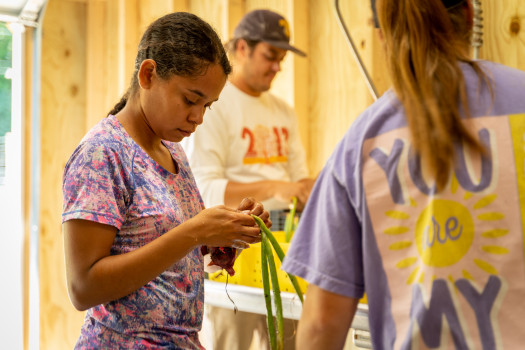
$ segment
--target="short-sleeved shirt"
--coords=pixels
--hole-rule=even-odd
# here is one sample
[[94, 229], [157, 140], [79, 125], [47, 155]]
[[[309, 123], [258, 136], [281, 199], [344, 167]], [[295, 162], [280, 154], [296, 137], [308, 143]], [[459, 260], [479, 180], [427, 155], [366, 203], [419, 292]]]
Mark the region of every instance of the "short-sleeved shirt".
[[488, 62], [478, 61], [492, 85], [493, 98], [486, 85], [480, 86], [478, 77], [469, 65], [462, 65], [467, 88], [471, 117], [464, 124], [486, 147], [487, 153], [482, 156], [458, 144], [454, 166], [449, 183], [438, 195], [411, 149], [411, 139], [403, 108], [393, 92], [387, 92], [356, 120], [338, 145], [319, 176], [302, 216], [283, 264], [284, 269], [323, 289], [352, 298], [361, 298], [366, 291], [368, 303], [371, 338], [374, 349], [450, 348], [469, 349], [522, 348], [525, 343], [525, 259], [524, 255], [525, 195], [525, 72]]
[[[179, 144], [163, 141], [179, 168], [178, 174], [172, 174], [157, 163], [131, 139], [116, 117], [109, 116], [93, 127], [83, 139], [70, 158], [65, 168], [63, 184], [63, 222], [74, 219], [88, 220], [116, 227], [117, 232], [111, 251], [112, 255], [124, 254], [147, 244], [200, 212], [203, 204], [184, 152]], [[117, 344], [120, 348], [139, 349], [145, 348], [188, 349], [201, 349], [196, 333], [201, 329], [203, 304], [203, 258], [198, 248], [192, 251], [143, 287], [122, 298], [89, 309], [76, 348], [80, 349], [99, 348], [111, 348]]]

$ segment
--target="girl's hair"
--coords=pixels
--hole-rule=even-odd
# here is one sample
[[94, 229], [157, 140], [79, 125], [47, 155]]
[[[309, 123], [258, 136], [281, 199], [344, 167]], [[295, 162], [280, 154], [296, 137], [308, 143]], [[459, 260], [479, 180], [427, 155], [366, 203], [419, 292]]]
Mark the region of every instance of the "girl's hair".
[[154, 21], [146, 30], [139, 44], [131, 83], [127, 91], [122, 98], [109, 113], [114, 115], [124, 107], [129, 98], [133, 96], [138, 90], [138, 72], [143, 61], [150, 58], [156, 62], [156, 74], [163, 79], [169, 79], [172, 75], [185, 76], [194, 76], [204, 74], [210, 64], [220, 64], [225, 74], [229, 75], [232, 69], [221, 41], [214, 29], [207, 23], [195, 15], [183, 12], [176, 12], [164, 16]]
[[435, 179], [438, 192], [446, 186], [455, 157], [454, 143], [463, 142], [474, 150], [484, 154], [485, 148], [462, 123], [460, 110], [464, 112], [466, 117], [470, 117], [466, 86], [460, 65], [461, 61], [472, 67], [480, 79], [480, 84], [486, 83], [489, 88], [488, 79], [477, 63], [469, 59], [469, 46], [472, 26], [467, 17], [468, 4], [464, 1], [456, 6], [447, 9], [440, 0], [377, 0], [378, 9], [377, 13], [386, 48], [387, 63], [395, 92], [405, 109], [414, 149], [421, 158], [425, 167]]

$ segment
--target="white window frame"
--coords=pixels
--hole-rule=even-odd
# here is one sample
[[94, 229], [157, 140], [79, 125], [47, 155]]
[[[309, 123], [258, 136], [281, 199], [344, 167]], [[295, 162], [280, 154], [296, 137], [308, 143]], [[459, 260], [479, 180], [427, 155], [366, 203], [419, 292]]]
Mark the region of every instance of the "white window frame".
[[[39, 225], [40, 167], [40, 87], [42, 22], [47, 0], [0, 0], [0, 21], [7, 23], [12, 33], [12, 67], [10, 73], [12, 85], [11, 114], [11, 129], [6, 138], [6, 173], [4, 187], [8, 193], [1, 201], [8, 201], [7, 209], [0, 213], [0, 220], [3, 226], [3, 235], [0, 247], [0, 264], [2, 268], [0, 276], [5, 283], [0, 304], [4, 317], [0, 319], [0, 339], [2, 339], [2, 348], [15, 349], [39, 349], [40, 339], [40, 302], [38, 266], [40, 229]], [[35, 27], [33, 34], [33, 53], [31, 73], [32, 91], [27, 91], [24, 85], [25, 79], [26, 55], [25, 51], [26, 27]], [[31, 162], [30, 169], [24, 169], [24, 156], [28, 153], [24, 146], [30, 143], [24, 137], [24, 119], [30, 114], [31, 124]], [[30, 203], [23, 202], [24, 194], [24, 175], [30, 176]], [[29, 292], [28, 309], [29, 319], [24, 319], [24, 290]], [[30, 223], [29, 242], [24, 242], [24, 223], [27, 218]], [[24, 280], [24, 265], [29, 262], [29, 281]], [[31, 98], [31, 111], [24, 111], [24, 102]], [[24, 326], [28, 326], [28, 343], [24, 344]], [[26, 204], [30, 207], [30, 218], [23, 217]], [[29, 244], [29, 257], [24, 256], [24, 247]]]
[[2, 222], [2, 244], [0, 248], [0, 265], [2, 269], [1, 279], [5, 281], [5, 285], [10, 287], [4, 289], [0, 301], [0, 310], [6, 310], [2, 313], [9, 316], [2, 318], [2, 323], [9, 322], [4, 327], [0, 327], [0, 339], [5, 347], [11, 349], [23, 349], [23, 329], [24, 325], [23, 312], [23, 267], [24, 255], [23, 257], [24, 235], [22, 198], [23, 194], [23, 148], [22, 125], [23, 107], [22, 103], [23, 85], [23, 34], [26, 28], [17, 22], [7, 23], [12, 36], [12, 66], [5, 74], [11, 79], [11, 131], [5, 135], [5, 173], [4, 182], [1, 189], [2, 193], [0, 200], [0, 222]]

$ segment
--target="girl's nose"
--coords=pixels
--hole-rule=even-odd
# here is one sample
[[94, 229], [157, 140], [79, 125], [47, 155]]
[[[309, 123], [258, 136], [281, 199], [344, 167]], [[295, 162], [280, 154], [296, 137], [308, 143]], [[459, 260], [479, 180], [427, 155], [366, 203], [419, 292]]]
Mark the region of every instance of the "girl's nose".
[[201, 125], [203, 121], [203, 117], [204, 115], [205, 109], [197, 106], [194, 108], [192, 108], [188, 117], [188, 120], [197, 125]]

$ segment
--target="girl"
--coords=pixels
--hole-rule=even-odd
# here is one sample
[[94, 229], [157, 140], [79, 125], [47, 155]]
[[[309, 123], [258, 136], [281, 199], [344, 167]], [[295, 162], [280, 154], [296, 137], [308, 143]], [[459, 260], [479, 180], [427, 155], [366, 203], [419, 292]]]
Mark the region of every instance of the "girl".
[[63, 186], [64, 202], [62, 215], [68, 288], [72, 303], [79, 310], [88, 310], [76, 349], [124, 348], [129, 349], [201, 349], [197, 334], [201, 327], [203, 307], [203, 257], [200, 251], [201, 245], [245, 248], [260, 240], [260, 231], [250, 214], [258, 215], [270, 225], [268, 212], [258, 203], [251, 199], [244, 199], [236, 210], [221, 206], [205, 209], [185, 155], [178, 142], [190, 135], [203, 120], [204, 111], [217, 100], [231, 69], [219, 37], [209, 25], [196, 16], [188, 13], [172, 13], [153, 22], [146, 31], [139, 45], [132, 82], [128, 91], [106, 118], [87, 133], [66, 165]]

